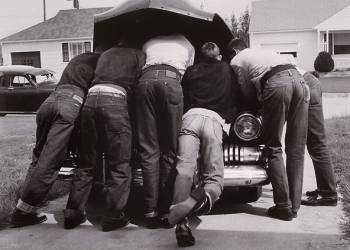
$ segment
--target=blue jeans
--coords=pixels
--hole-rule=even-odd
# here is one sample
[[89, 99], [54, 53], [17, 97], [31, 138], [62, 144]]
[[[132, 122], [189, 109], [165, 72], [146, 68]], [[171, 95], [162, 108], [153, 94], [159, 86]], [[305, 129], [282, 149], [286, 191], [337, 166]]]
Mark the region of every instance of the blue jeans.
[[143, 173], [145, 208], [145, 215], [152, 216], [158, 212], [162, 214], [167, 213], [171, 202], [175, 172], [177, 145], [177, 139], [181, 126], [181, 122], [183, 111], [183, 97], [179, 74], [174, 71], [170, 66], [162, 65], [157, 66], [152, 66], [152, 70], [144, 72], [137, 87], [135, 95], [136, 103], [135, 109], [136, 119], [138, 149]]
[[218, 200], [222, 192], [223, 188], [224, 167], [222, 145], [222, 140], [223, 132], [221, 124], [213, 118], [197, 114], [192, 114], [184, 117], [179, 139], [178, 159], [176, 168], [177, 172], [174, 188], [173, 204], [176, 204], [188, 198], [191, 192], [193, 184], [193, 179], [197, 170], [199, 183], [210, 196], [213, 203]]
[[122, 96], [114, 96], [106, 95], [102, 92], [94, 95], [88, 95], [82, 110], [81, 125], [81, 135], [79, 149], [80, 157], [77, 170], [74, 176], [70, 193], [67, 205], [67, 209], [84, 211], [91, 190], [94, 177], [94, 172], [99, 165], [97, 164], [98, 156], [105, 151], [106, 159], [106, 174], [107, 182], [106, 207], [105, 216], [110, 217], [118, 216], [126, 204], [129, 196], [131, 179], [131, 169], [130, 164], [132, 135], [126, 98]]
[[[282, 207], [291, 208], [296, 213], [300, 207], [302, 192], [303, 172], [305, 147], [307, 135], [309, 96], [309, 92], [308, 88], [299, 72], [294, 69], [289, 69], [275, 74], [266, 82], [266, 86], [263, 92], [263, 121], [264, 141], [266, 145], [269, 166], [268, 173], [272, 184], [274, 201], [277, 207]], [[282, 147], [281, 140], [283, 128], [285, 123], [287, 123], [285, 139], [286, 168], [282, 156]]]
[[333, 167], [330, 159], [330, 155], [327, 147], [327, 143], [324, 125], [324, 121], [322, 103], [322, 92], [320, 83], [318, 79], [310, 73], [305, 73], [304, 78], [310, 89], [310, 98], [308, 127], [307, 144], [307, 148], [311, 158], [313, 162], [315, 173], [317, 185], [317, 189], [320, 195], [326, 197], [337, 197], [336, 186]]
[[29, 205], [34, 207], [40, 204], [44, 199], [57, 178], [62, 162], [66, 159], [68, 147], [72, 132], [74, 128], [76, 120], [78, 119], [84, 94], [83, 90], [78, 87], [71, 85], [60, 85], [44, 102], [40, 107], [37, 113], [36, 120], [37, 124], [36, 137], [36, 144], [33, 150], [32, 162], [26, 178], [21, 200]]

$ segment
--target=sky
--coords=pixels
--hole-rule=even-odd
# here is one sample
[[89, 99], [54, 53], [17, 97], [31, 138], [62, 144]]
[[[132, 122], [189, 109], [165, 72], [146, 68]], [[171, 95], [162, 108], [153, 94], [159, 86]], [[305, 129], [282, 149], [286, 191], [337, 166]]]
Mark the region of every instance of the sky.
[[[1, 0], [0, 23], [0, 39], [34, 25], [43, 21], [43, 2], [45, 1], [46, 5], [46, 18], [48, 19], [56, 15], [59, 10], [73, 8], [73, 1], [71, 0]], [[188, 0], [199, 6], [203, 1], [205, 9], [206, 10], [220, 14], [223, 18], [230, 17], [233, 12], [238, 17], [245, 9], [250, 7], [252, 0]], [[117, 2], [125, 0], [79, 0], [80, 8], [107, 7], [113, 7]]]

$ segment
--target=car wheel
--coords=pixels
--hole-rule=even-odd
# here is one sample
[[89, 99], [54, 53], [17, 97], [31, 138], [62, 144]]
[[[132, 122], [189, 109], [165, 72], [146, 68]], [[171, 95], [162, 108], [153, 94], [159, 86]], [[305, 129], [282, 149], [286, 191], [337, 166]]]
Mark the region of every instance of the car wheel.
[[0, 117], [6, 116], [6, 113], [0, 113]]
[[258, 187], [240, 187], [238, 191], [239, 193], [239, 198], [240, 202], [244, 203], [248, 203], [257, 201], [260, 197], [262, 193], [262, 187], [260, 186]]

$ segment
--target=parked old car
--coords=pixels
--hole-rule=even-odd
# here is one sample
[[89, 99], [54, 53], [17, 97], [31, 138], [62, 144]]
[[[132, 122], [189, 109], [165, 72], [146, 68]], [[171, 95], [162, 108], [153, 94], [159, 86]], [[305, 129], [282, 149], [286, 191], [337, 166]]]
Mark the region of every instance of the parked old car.
[[20, 113], [35, 113], [42, 103], [55, 89], [57, 82], [56, 78], [54, 76], [55, 72], [50, 70], [23, 65], [11, 65], [9, 66], [0, 66], [0, 116], [3, 116], [7, 114]]
[[[111, 46], [118, 43], [121, 36], [130, 35], [135, 36], [135, 34], [139, 36], [140, 45], [149, 38], [158, 34], [169, 33], [182, 33], [189, 39], [198, 53], [202, 44], [208, 41], [212, 41], [219, 45], [222, 52], [224, 52], [227, 44], [233, 36], [230, 30], [220, 16], [214, 13], [209, 13], [195, 7], [185, 0], [138, 0], [136, 1], [123, 1], [117, 6], [104, 13], [96, 15], [94, 19], [94, 47], [107, 44]], [[262, 185], [268, 184], [268, 178], [266, 170], [268, 166], [264, 153], [264, 146], [261, 141], [262, 120], [260, 116], [251, 110], [247, 110], [243, 107], [240, 114], [232, 125], [229, 136], [224, 139], [223, 148], [223, 152], [225, 167], [224, 178], [226, 190], [237, 190], [241, 197], [241, 201], [246, 202], [256, 201], [261, 195]], [[134, 173], [134, 185], [141, 185], [142, 178], [137, 158], [133, 161]], [[103, 181], [106, 175], [105, 166], [103, 160], [105, 155], [101, 154], [99, 162], [103, 165], [101, 173], [98, 173], [99, 179]]]

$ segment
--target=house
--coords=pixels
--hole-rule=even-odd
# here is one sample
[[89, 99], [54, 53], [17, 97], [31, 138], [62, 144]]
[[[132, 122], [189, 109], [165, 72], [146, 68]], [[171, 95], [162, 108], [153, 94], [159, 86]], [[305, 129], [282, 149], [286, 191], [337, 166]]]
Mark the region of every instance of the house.
[[335, 68], [350, 68], [350, 0], [262, 0], [253, 2], [250, 23], [250, 46], [253, 48], [261, 48], [273, 51], [282, 54], [290, 54], [294, 56], [299, 66], [307, 70], [314, 70], [314, 61], [320, 51], [326, 51], [331, 53], [335, 63]]
[[93, 15], [104, 12], [111, 8], [89, 8], [87, 9], [76, 9], [60, 10], [55, 17], [52, 18], [14, 34], [0, 40], [0, 44], [2, 48], [3, 65], [21, 64], [47, 68], [53, 70], [60, 76], [70, 59], [78, 54], [91, 51], [93, 47]]

